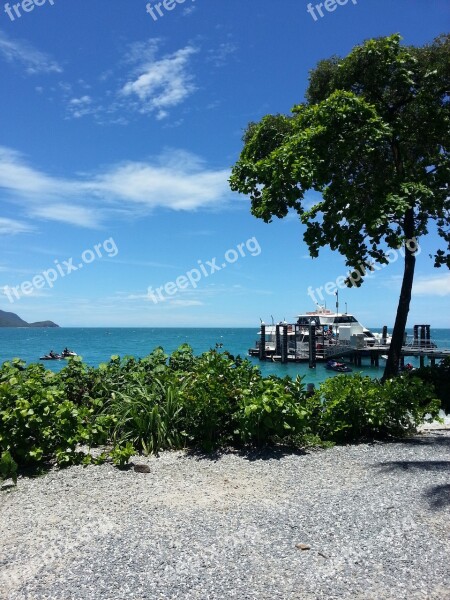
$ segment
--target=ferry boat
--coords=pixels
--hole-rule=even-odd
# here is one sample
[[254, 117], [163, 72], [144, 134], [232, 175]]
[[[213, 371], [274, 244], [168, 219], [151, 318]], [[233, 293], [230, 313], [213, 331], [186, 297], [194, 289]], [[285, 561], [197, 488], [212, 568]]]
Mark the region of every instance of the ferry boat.
[[[265, 325], [265, 357], [274, 360], [279, 360], [282, 334], [285, 326], [287, 333], [287, 357], [289, 361], [302, 360], [308, 360], [310, 348], [309, 339], [311, 325], [315, 325], [315, 332], [316, 352], [318, 360], [326, 360], [331, 356], [339, 352], [339, 348], [350, 347], [361, 349], [381, 346], [387, 348], [390, 344], [391, 336], [373, 332], [361, 324], [353, 314], [335, 312], [319, 306], [316, 310], [298, 315], [297, 320], [293, 325], [283, 322], [277, 324]], [[251, 356], [258, 356], [261, 341], [257, 340], [255, 347], [248, 350]], [[261, 329], [257, 334], [261, 336]]]
[[355, 335], [359, 336], [363, 334], [364, 345], [370, 346], [381, 345], [381, 344], [390, 346], [391, 336], [387, 335], [384, 339], [382, 333], [375, 333], [366, 328], [356, 319], [354, 315], [347, 313], [340, 313], [331, 311], [323, 307], [318, 307], [315, 311], [309, 312], [297, 316], [297, 323], [305, 332], [309, 330], [310, 323], [314, 320], [316, 327], [316, 333], [323, 331], [331, 331], [331, 335], [336, 336], [336, 339], [341, 341], [350, 341], [351, 336]]

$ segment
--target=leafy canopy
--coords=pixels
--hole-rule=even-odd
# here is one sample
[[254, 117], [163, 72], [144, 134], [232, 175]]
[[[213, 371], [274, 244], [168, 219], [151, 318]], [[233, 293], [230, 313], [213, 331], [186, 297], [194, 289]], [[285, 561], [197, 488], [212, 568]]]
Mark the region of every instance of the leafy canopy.
[[[357, 47], [345, 59], [334, 57], [320, 62], [310, 76], [310, 83], [306, 94], [307, 102], [294, 107], [291, 115], [268, 115], [258, 123], [250, 123], [244, 136], [244, 147], [239, 160], [233, 168], [230, 183], [232, 189], [251, 196], [251, 213], [269, 223], [273, 217], [283, 218], [292, 209], [297, 212], [306, 228], [304, 239], [313, 257], [317, 257], [321, 247], [328, 245], [346, 257], [348, 266], [369, 265], [374, 261], [387, 264], [386, 249], [399, 247], [407, 240], [427, 234], [432, 221], [445, 244], [435, 252], [435, 266], [450, 265], [450, 205], [448, 195], [450, 168], [450, 36], [441, 36], [430, 45], [419, 48], [402, 46], [399, 34], [371, 40]], [[319, 191], [324, 199], [310, 208], [305, 207], [304, 198], [307, 190]]]

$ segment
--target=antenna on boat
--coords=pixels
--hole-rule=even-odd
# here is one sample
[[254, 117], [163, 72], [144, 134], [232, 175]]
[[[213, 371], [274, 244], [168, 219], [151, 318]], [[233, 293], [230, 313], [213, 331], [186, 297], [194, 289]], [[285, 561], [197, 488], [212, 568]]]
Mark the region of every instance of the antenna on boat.
[[272, 323], [273, 326], [274, 324], [274, 319], [273, 315], [271, 315]]
[[262, 318], [260, 316], [260, 322], [262, 325], [263, 321]]
[[336, 314], [339, 314], [339, 292], [337, 289], [335, 293], [336, 297]]

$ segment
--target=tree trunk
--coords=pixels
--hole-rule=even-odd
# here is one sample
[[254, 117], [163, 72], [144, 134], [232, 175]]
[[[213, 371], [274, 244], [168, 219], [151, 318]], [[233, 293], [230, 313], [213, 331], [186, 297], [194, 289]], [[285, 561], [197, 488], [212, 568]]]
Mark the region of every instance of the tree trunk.
[[393, 377], [397, 376], [400, 366], [401, 353], [410, 305], [416, 260], [415, 253], [410, 250], [410, 241], [413, 240], [414, 226], [414, 217], [413, 210], [409, 209], [405, 215], [405, 231], [406, 237], [405, 248], [404, 271], [402, 285], [390, 347], [384, 373], [382, 378], [382, 382]]

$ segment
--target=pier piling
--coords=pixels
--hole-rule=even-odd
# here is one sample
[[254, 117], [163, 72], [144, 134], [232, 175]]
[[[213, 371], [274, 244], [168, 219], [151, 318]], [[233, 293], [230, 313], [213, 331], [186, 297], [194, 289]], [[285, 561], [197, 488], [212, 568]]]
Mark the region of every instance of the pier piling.
[[315, 321], [311, 321], [309, 327], [309, 368], [312, 369], [316, 368], [316, 326]]
[[283, 363], [287, 363], [288, 361], [288, 327], [286, 323], [284, 323], [282, 329], [283, 334], [282, 339], [282, 343], [281, 362]]
[[276, 325], [275, 334], [275, 355], [280, 356], [282, 352], [281, 347], [281, 342], [280, 325], [278, 324]]
[[266, 341], [265, 334], [266, 328], [265, 324], [261, 323], [261, 331], [259, 349], [259, 359], [263, 362], [266, 358]]

